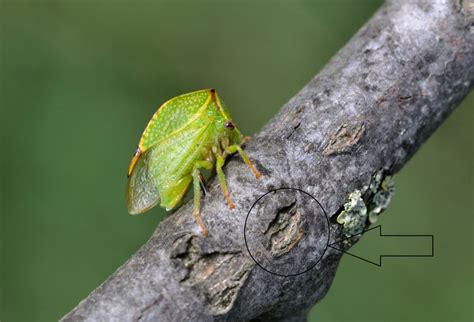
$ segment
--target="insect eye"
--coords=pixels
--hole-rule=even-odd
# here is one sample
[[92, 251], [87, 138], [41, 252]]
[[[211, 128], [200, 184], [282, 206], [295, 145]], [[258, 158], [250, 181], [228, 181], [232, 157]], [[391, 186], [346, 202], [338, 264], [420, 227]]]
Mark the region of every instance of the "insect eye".
[[224, 127], [231, 130], [235, 128], [234, 124], [230, 121], [227, 121], [224, 126], [226, 126]]

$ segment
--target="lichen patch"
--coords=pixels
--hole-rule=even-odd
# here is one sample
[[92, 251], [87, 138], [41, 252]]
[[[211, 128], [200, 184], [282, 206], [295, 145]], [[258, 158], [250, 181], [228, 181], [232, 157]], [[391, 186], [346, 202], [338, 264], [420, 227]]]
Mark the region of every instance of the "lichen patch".
[[343, 232], [347, 237], [356, 236], [362, 233], [366, 226], [367, 218], [367, 208], [365, 203], [362, 197], [362, 193], [358, 189], [348, 195], [348, 201], [344, 205], [344, 210], [339, 214], [337, 218], [337, 222], [343, 226]]
[[340, 212], [336, 219], [338, 223], [342, 225], [342, 232], [345, 238], [341, 243], [347, 248], [353, 245], [361, 236], [361, 235], [368, 225], [377, 221], [378, 217], [388, 206], [395, 192], [395, 187], [393, 179], [391, 175], [385, 175], [383, 169], [373, 175], [371, 181], [368, 186], [364, 186], [361, 190], [355, 190], [348, 195], [347, 201], [344, 205], [344, 209]]
[[377, 221], [378, 217], [388, 206], [395, 192], [395, 184], [392, 176], [388, 175], [384, 175], [384, 171], [380, 170], [373, 176], [371, 181], [369, 185], [364, 187], [364, 190], [367, 197], [368, 203], [368, 211], [369, 213], [368, 218], [370, 223], [374, 223]]

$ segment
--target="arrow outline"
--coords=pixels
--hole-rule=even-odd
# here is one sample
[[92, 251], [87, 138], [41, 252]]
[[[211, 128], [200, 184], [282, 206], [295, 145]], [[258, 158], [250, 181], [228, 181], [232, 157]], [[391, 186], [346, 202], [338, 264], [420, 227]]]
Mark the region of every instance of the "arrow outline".
[[[380, 224], [376, 226], [368, 229], [359, 234], [351, 236], [345, 238], [332, 243], [328, 244], [328, 247], [361, 260], [369, 263], [374, 265], [378, 267], [382, 267], [382, 259], [390, 257], [394, 258], [399, 257], [407, 257], [405, 258], [414, 257], [434, 257], [434, 234], [382, 234], [382, 228]], [[397, 255], [393, 255], [383, 254], [379, 255], [379, 263], [374, 262], [356, 255], [344, 250], [334, 247], [334, 245], [339, 243], [345, 240], [348, 240], [353, 237], [361, 236], [366, 233], [379, 227], [379, 236], [382, 237], [431, 237], [431, 254], [417, 254], [403, 255], [401, 254]]]

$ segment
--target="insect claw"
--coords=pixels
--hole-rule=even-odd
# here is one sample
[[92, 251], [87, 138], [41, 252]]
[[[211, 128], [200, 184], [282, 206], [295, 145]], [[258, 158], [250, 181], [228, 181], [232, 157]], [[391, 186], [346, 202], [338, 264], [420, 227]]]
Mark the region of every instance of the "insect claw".
[[230, 200], [230, 196], [227, 194], [225, 194], [225, 197], [230, 209], [234, 209], [235, 207], [235, 206], [231, 199]]
[[249, 136], [245, 136], [242, 141], [241, 144], [243, 144], [247, 142], [251, 141], [252, 138]]
[[208, 237], [209, 232], [208, 231], [203, 222], [200, 215], [199, 211], [195, 211], [194, 213], [196, 221], [198, 224], [202, 232], [205, 237]]
[[248, 164], [250, 168], [250, 169], [253, 173], [255, 175], [256, 179], [260, 179], [263, 176], [261, 172], [257, 170], [253, 163], [249, 160], [249, 164]]

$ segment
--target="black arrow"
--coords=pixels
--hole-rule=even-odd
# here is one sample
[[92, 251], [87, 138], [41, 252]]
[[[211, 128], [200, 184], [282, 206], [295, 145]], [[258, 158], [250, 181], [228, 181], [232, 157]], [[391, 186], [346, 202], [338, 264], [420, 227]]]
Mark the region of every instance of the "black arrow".
[[[379, 231], [378, 237], [382, 238], [390, 238], [391, 241], [397, 241], [397, 240], [391, 238], [403, 238], [404, 240], [410, 238], [423, 238], [425, 239], [430, 238], [431, 246], [431, 251], [429, 254], [423, 253], [425, 254], [384, 254], [378, 255], [378, 262], [375, 260], [371, 260], [358, 256], [343, 249], [343, 247], [339, 244], [345, 240], [349, 240], [353, 236], [342, 239], [328, 245], [331, 248], [374, 265], [381, 267], [382, 265], [382, 258], [387, 257], [434, 257], [434, 235], [416, 235], [386, 234], [382, 234], [382, 229], [380, 225], [368, 229], [360, 234], [366, 234], [369, 232], [374, 232]], [[398, 242], [402, 241], [398, 239]]]

